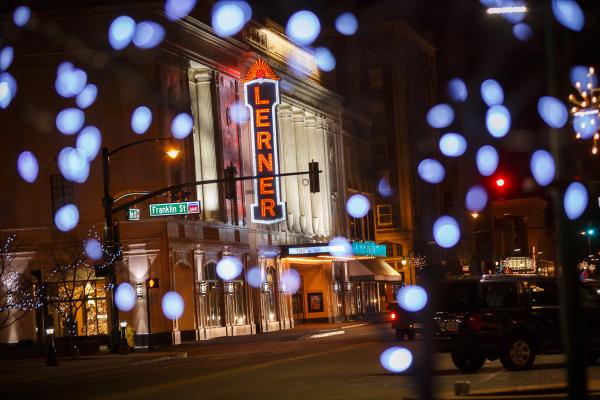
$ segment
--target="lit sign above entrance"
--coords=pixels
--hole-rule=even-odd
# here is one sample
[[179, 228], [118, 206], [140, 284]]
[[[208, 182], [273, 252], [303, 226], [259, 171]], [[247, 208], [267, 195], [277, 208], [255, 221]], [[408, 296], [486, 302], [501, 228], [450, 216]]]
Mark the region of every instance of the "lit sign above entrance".
[[244, 91], [245, 105], [250, 108], [250, 125], [253, 138], [253, 161], [254, 175], [259, 177], [254, 182], [255, 202], [252, 206], [251, 218], [253, 222], [268, 224], [285, 220], [285, 207], [280, 198], [279, 178], [268, 175], [278, 174], [277, 132], [276, 125], [276, 107], [279, 103], [279, 79], [274, 73], [269, 65], [264, 60], [257, 60], [250, 68], [244, 80]]
[[[310, 256], [329, 255], [335, 252], [343, 252], [345, 249], [343, 245], [335, 246], [324, 243], [320, 244], [287, 246], [282, 246], [282, 254], [285, 256]], [[352, 256], [387, 257], [387, 249], [385, 245], [379, 245], [374, 242], [368, 241], [363, 242], [352, 242]]]
[[366, 256], [387, 257], [387, 249], [385, 245], [378, 245], [374, 242], [368, 241], [363, 242], [352, 242], [352, 251], [354, 255], [361, 256]]

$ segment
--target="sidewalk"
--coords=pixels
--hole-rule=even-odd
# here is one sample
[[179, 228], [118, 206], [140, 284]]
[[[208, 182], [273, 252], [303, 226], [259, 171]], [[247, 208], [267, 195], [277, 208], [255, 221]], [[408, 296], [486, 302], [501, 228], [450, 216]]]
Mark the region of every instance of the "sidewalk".
[[69, 357], [59, 358], [59, 366], [47, 366], [44, 359], [0, 360], [0, 389], [3, 386], [44, 381], [59, 377], [61, 378], [89, 373], [91, 371], [96, 372], [137, 366], [172, 359], [187, 358], [187, 353], [178, 351], [168, 352], [150, 352], [145, 351], [122, 355], [105, 353], [89, 356], [82, 356], [75, 360]]

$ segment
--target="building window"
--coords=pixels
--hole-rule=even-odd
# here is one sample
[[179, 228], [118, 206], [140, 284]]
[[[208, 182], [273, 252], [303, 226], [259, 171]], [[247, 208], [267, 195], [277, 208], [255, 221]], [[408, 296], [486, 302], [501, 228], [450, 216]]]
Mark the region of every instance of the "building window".
[[387, 204], [385, 205], [377, 205], [377, 225], [380, 226], [387, 226], [392, 225], [393, 222], [392, 217], [392, 210], [391, 205]]
[[375, 90], [383, 88], [383, 76], [382, 69], [380, 68], [372, 68], [368, 70], [368, 85], [371, 90]]
[[51, 195], [52, 211], [52, 215], [54, 215], [58, 209], [67, 204], [74, 203], [74, 184], [66, 179], [61, 175], [63, 174], [50, 174], [51, 186]]
[[388, 156], [388, 148], [387, 137], [383, 136], [380, 136], [375, 138], [375, 153], [376, 157], [383, 158], [389, 157]]
[[204, 278], [206, 286], [206, 312], [205, 326], [210, 327], [217, 327], [222, 326], [222, 314], [221, 310], [223, 293], [222, 295], [222, 281], [218, 276], [216, 272], [216, 263], [212, 262], [204, 266]]

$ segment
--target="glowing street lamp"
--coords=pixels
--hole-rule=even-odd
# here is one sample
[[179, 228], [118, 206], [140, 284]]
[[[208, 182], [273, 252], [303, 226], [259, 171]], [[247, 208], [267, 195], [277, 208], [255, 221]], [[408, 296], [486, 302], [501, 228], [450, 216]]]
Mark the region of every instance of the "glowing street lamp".
[[169, 148], [166, 152], [169, 158], [174, 159], [176, 159], [178, 156], [180, 152], [178, 149], [173, 148]]

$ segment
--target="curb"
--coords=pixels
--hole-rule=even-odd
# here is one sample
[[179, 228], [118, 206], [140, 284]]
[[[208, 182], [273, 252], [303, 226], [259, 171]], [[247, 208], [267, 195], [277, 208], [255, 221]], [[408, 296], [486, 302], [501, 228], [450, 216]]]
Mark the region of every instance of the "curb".
[[90, 373], [91, 372], [100, 372], [154, 363], [174, 359], [183, 359], [188, 357], [187, 352], [177, 352], [143, 360], [127, 362], [123, 364], [115, 365], [108, 364], [94, 367], [95, 368], [85, 368], [69, 371], [63, 371], [59, 373], [53, 373], [33, 375], [22, 377], [17, 377], [11, 378], [9, 384], [4, 384], [0, 383], [0, 388], [12, 386], [25, 383], [29, 383], [45, 381], [58, 378], [66, 378]]

